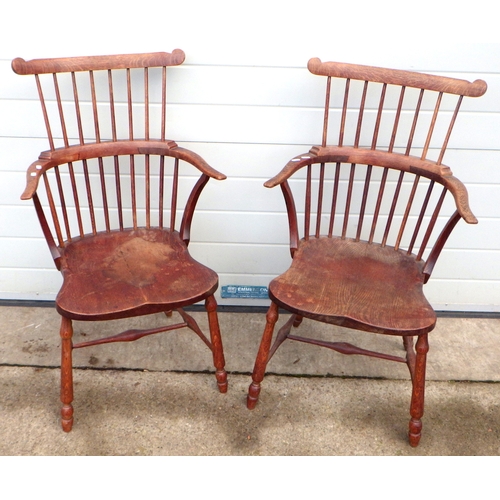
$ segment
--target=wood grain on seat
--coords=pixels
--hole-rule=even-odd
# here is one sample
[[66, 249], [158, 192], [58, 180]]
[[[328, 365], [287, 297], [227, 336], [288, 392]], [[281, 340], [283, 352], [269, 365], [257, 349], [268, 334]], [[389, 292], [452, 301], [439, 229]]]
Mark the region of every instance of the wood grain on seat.
[[185, 243], [180, 239], [179, 233], [166, 230], [141, 228], [136, 230], [118, 231], [98, 234], [73, 241], [64, 248], [62, 259], [62, 270], [64, 282], [56, 300], [56, 305], [60, 313], [73, 319], [112, 319], [143, 314], [144, 310], [154, 313], [155, 307], [162, 312], [166, 307], [174, 309], [203, 300], [214, 293], [218, 285], [218, 274], [191, 258]]
[[272, 281], [269, 286], [269, 294], [279, 305], [293, 312], [329, 323], [380, 333], [409, 334], [414, 335], [432, 330], [436, 320], [436, 315], [423, 293], [423, 262], [390, 247], [338, 238], [318, 238], [300, 242], [290, 268], [283, 274]]

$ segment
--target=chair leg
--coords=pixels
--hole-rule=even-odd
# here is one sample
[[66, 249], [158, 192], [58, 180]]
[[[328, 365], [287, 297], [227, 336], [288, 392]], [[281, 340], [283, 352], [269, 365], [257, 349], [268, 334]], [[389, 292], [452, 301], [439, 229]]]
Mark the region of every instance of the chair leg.
[[61, 421], [62, 427], [65, 432], [70, 432], [73, 425], [73, 409], [72, 405], [73, 397], [72, 353], [73, 346], [72, 343], [72, 336], [73, 332], [72, 323], [70, 319], [62, 317], [61, 322], [60, 334], [61, 340], [61, 394], [60, 398], [63, 405], [61, 411]]
[[225, 364], [225, 360], [223, 352], [223, 347], [217, 313], [217, 304], [213, 295], [206, 299], [205, 305], [208, 315], [214, 365], [216, 369], [216, 377], [219, 390], [222, 393], [226, 393], [228, 388], [227, 374], [224, 368]]
[[296, 315], [293, 323], [293, 327], [298, 328], [302, 322], [303, 318], [302, 316]]
[[256, 406], [261, 388], [260, 385], [264, 377], [266, 368], [268, 362], [271, 343], [275, 325], [279, 317], [278, 307], [273, 301], [266, 316], [266, 325], [261, 342], [255, 363], [252, 378], [252, 382], [249, 387], [247, 398], [247, 408], [252, 410]]
[[415, 370], [416, 355], [415, 350], [413, 346], [413, 336], [403, 336], [403, 344], [406, 351], [406, 362], [409, 369], [412, 381], [413, 381]]
[[413, 337], [411, 336], [404, 336], [402, 337], [403, 341], [403, 345], [405, 350], [407, 351], [413, 347]]
[[412, 379], [413, 386], [410, 410], [411, 419], [409, 425], [409, 442], [412, 447], [418, 446], [421, 436], [422, 424], [421, 419], [424, 412], [425, 378], [426, 364], [426, 358], [429, 347], [427, 334], [423, 334], [418, 337], [416, 345], [416, 355], [414, 375]]

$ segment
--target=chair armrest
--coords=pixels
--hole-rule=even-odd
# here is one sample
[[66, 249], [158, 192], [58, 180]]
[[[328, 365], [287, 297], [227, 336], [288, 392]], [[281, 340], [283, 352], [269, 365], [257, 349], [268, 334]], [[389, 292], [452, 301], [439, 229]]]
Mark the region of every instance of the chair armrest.
[[183, 160], [191, 164], [207, 176], [221, 181], [227, 177], [214, 169], [199, 155], [189, 150], [180, 147], [173, 141], [147, 140], [135, 140], [133, 141], [115, 141], [95, 143], [67, 147], [41, 153], [39, 160], [31, 164], [27, 172], [27, 182], [25, 190], [20, 199], [24, 200], [31, 199], [37, 188], [40, 176], [46, 171], [54, 166], [92, 158], [139, 154], [152, 154], [169, 156]]
[[180, 159], [185, 161], [191, 164], [200, 170], [204, 174], [211, 178], [218, 180], [223, 180], [227, 178], [227, 176], [211, 167], [203, 158], [196, 153], [187, 149], [177, 146], [171, 150], [171, 154], [169, 155]]
[[455, 200], [457, 211], [462, 218], [469, 224], [477, 224], [478, 220], [477, 219], [472, 212], [469, 206], [468, 197], [468, 193], [465, 186], [460, 180], [453, 176], [449, 176], [444, 184], [446, 187], [452, 194]]
[[26, 178], [26, 186], [24, 191], [21, 196], [21, 200], [28, 200], [32, 199], [36, 192], [41, 175], [48, 169], [54, 166], [49, 160], [39, 160], [32, 163], [29, 167], [27, 171]]
[[268, 188], [272, 188], [283, 183], [289, 179], [295, 172], [299, 170], [303, 167], [310, 164], [315, 163], [319, 163], [316, 161], [316, 157], [309, 152], [297, 156], [291, 159], [279, 173], [264, 183], [264, 186]]
[[307, 165], [319, 163], [337, 163], [335, 162], [380, 166], [407, 172], [422, 176], [433, 180], [445, 186], [453, 195], [459, 213], [465, 221], [472, 224], [478, 223], [469, 206], [467, 190], [461, 181], [455, 177], [448, 166], [411, 156], [395, 153], [361, 148], [329, 146], [322, 147], [314, 146], [309, 152], [295, 157], [289, 161], [279, 173], [265, 183], [265, 187], [271, 188], [281, 184], [287, 180], [296, 172]]

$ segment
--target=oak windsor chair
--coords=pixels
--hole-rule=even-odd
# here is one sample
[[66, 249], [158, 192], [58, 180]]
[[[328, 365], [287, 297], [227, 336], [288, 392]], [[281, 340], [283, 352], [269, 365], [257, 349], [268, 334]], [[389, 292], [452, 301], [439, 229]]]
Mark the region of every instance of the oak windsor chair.
[[[315, 57], [307, 63], [310, 73], [326, 77], [326, 98], [321, 145], [290, 160], [280, 173], [265, 183], [268, 188], [281, 186], [288, 214], [292, 262], [289, 269], [269, 284], [271, 302], [247, 397], [247, 408], [252, 409], [257, 403], [267, 364], [280, 345], [287, 339], [319, 345], [341, 353], [371, 356], [408, 364], [413, 386], [410, 411], [409, 439], [411, 446], [417, 446], [421, 437], [428, 333], [435, 327], [436, 315], [423, 293], [423, 288], [450, 233], [461, 218], [472, 224], [477, 222], [469, 207], [466, 188], [442, 162], [463, 96], [481, 97], [488, 87], [481, 79], [474, 82], [397, 70], [321, 61]], [[371, 351], [343, 342], [331, 342], [293, 335], [291, 328], [299, 326], [303, 318], [375, 333], [401, 336], [406, 353], [405, 358]], [[280, 307], [293, 314], [271, 342]], [[301, 240], [298, 226], [303, 227]]]
[[[56, 299], [56, 308], [62, 318], [60, 333], [62, 344], [61, 378], [62, 428], [68, 433], [73, 423], [72, 350], [104, 343], [136, 340], [148, 335], [187, 327], [195, 332], [212, 352], [219, 392], [227, 392], [227, 378], [214, 293], [218, 286], [218, 274], [191, 258], [188, 249], [191, 223], [198, 199], [209, 179], [223, 180], [225, 176], [212, 168], [198, 155], [166, 139], [167, 107], [166, 101], [167, 67], [182, 64], [186, 55], [177, 48], [171, 53], [158, 53], [31, 60], [15, 59], [11, 65], [17, 74], [35, 76], [50, 148], [29, 167], [23, 200], [32, 199], [44, 234], [56, 266], [62, 273], [63, 283]], [[128, 330], [116, 335], [72, 345], [72, 320], [99, 321], [162, 313], [170, 317], [175, 309], [180, 314], [181, 322], [147, 330]], [[210, 340], [205, 336], [196, 322], [183, 308], [203, 300], [208, 314]]]

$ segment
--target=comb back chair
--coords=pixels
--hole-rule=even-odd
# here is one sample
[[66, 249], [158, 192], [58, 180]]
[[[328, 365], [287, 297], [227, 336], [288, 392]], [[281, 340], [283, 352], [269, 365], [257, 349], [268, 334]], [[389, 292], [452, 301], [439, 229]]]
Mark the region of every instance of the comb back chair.
[[[398, 70], [322, 61], [314, 57], [307, 65], [311, 73], [326, 77], [326, 96], [321, 144], [290, 160], [280, 173], [265, 183], [268, 188], [281, 187], [288, 215], [292, 263], [287, 271], [270, 282], [269, 291], [271, 302], [247, 397], [247, 408], [252, 409], [257, 403], [267, 364], [281, 344], [287, 339], [322, 346], [344, 354], [356, 354], [407, 363], [413, 386], [410, 409], [409, 443], [416, 447], [421, 437], [428, 335], [436, 324], [436, 314], [422, 292], [448, 237], [460, 219], [474, 225], [477, 221], [469, 208], [466, 188], [442, 162], [464, 96], [477, 97], [483, 95], [487, 87], [481, 79], [474, 82]], [[330, 342], [292, 334], [292, 327], [298, 327], [304, 318], [373, 333], [402, 336], [406, 357], [370, 351], [345, 342]], [[291, 313], [291, 317], [281, 328], [272, 343], [274, 328], [279, 316], [279, 307]]]
[[[63, 275], [63, 284], [56, 298], [56, 308], [62, 318], [60, 333], [62, 344], [61, 378], [62, 428], [69, 433], [73, 424], [73, 407], [72, 350], [110, 342], [133, 341], [149, 335], [187, 327], [195, 332], [212, 352], [219, 392], [227, 392], [227, 378], [214, 294], [218, 286], [218, 274], [191, 258], [188, 250], [191, 224], [198, 198], [209, 179], [223, 180], [225, 176], [212, 168], [198, 155], [166, 138], [167, 110], [167, 68], [181, 64], [186, 56], [178, 48], [171, 53], [157, 53], [31, 60], [15, 59], [11, 66], [18, 75], [35, 75], [37, 88], [50, 149], [40, 154], [39, 159], [28, 168], [27, 185], [21, 199], [33, 201], [42, 230], [57, 268]], [[170, 317], [175, 309], [180, 314], [181, 322], [147, 330], [129, 330], [110, 337], [91, 340], [73, 345], [73, 320], [100, 321], [162, 313]], [[194, 319], [182, 308], [205, 300], [210, 332], [210, 341], [204, 334]]]

